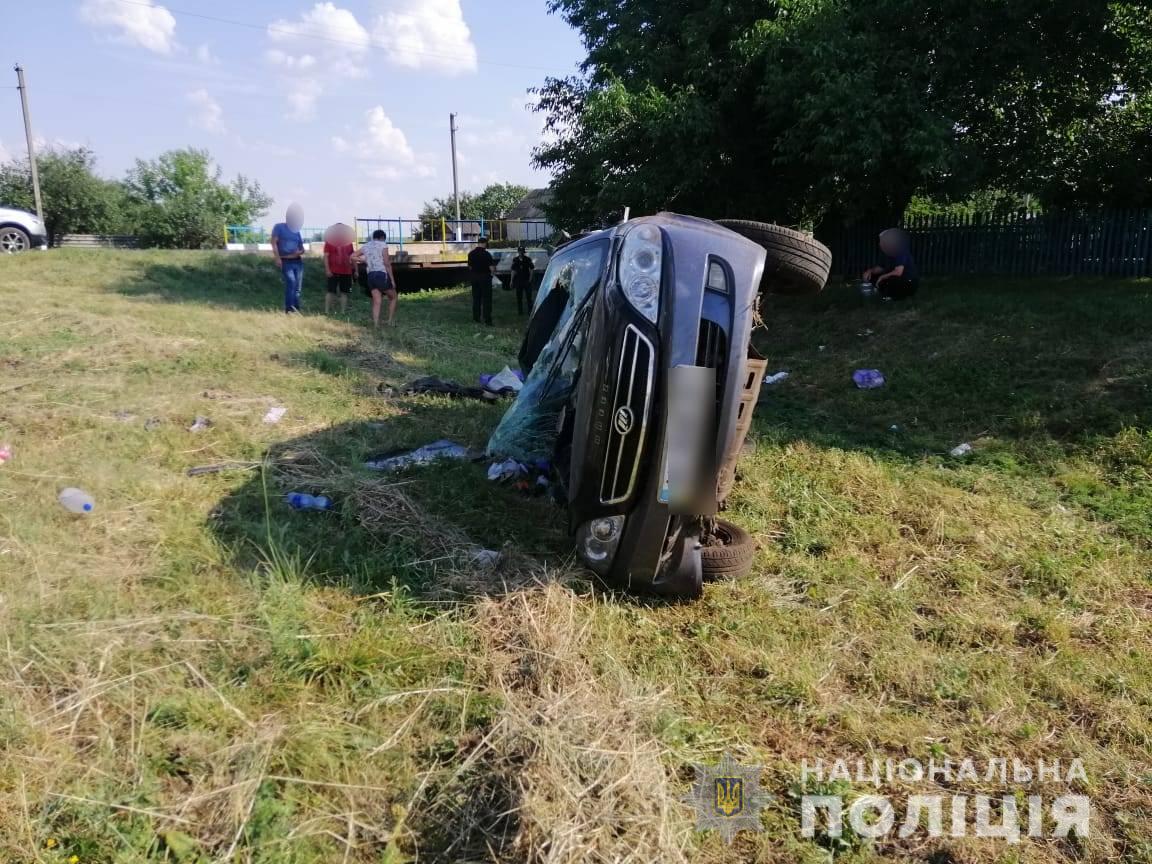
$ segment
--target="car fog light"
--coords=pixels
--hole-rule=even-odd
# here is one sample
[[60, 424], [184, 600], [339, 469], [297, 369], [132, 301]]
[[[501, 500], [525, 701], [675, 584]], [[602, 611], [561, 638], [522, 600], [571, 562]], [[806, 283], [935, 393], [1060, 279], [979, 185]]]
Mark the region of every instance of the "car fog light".
[[597, 519], [592, 522], [590, 528], [590, 534], [593, 539], [605, 544], [610, 543], [618, 538], [624, 519], [624, 517], [614, 517]]

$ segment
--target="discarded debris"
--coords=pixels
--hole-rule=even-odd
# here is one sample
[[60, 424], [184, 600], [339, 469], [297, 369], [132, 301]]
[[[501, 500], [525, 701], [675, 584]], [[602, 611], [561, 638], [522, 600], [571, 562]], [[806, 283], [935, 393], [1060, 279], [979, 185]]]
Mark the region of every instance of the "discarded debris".
[[163, 422], [161, 418], [155, 417], [151, 417], [145, 422], [144, 427], [145, 431], [154, 431], [161, 426]]
[[488, 469], [487, 476], [490, 481], [507, 481], [528, 473], [527, 467], [521, 463], [513, 459], [506, 459], [506, 460], [492, 463]]
[[878, 370], [874, 369], [860, 369], [853, 373], [853, 380], [859, 389], [874, 389], [883, 387], [886, 382], [884, 375]]
[[952, 449], [950, 452], [951, 457], [961, 458], [973, 452], [974, 448], [970, 443], [965, 442]]
[[187, 429], [191, 432], [198, 432], [206, 430], [212, 426], [211, 420], [202, 416], [197, 416], [193, 424]]
[[414, 380], [404, 388], [404, 392], [410, 394], [428, 394], [445, 395], [457, 398], [475, 398], [490, 401], [500, 398], [495, 394], [480, 387], [467, 387], [456, 382], [432, 376]]
[[285, 406], [275, 406], [268, 410], [268, 412], [264, 415], [263, 420], [264, 424], [275, 425], [285, 416], [287, 409]]
[[448, 440], [441, 440], [413, 450], [377, 457], [366, 462], [365, 466], [374, 470], [391, 471], [410, 466], [427, 464], [440, 459], [446, 459], [462, 461], [472, 459], [475, 454], [469, 448]]
[[488, 569], [492, 569], [499, 563], [502, 556], [499, 551], [486, 549], [479, 549], [471, 558], [469, 563], [481, 568]]
[[119, 410], [113, 413], [114, 419], [122, 423], [133, 423], [136, 419], [136, 415], [126, 410]]
[[309, 494], [299, 493], [290, 493], [285, 496], [286, 503], [295, 510], [317, 510], [324, 511], [331, 510], [333, 506], [331, 499], [324, 495], [314, 496]]
[[523, 388], [524, 383], [522, 374], [512, 370], [508, 365], [500, 373], [480, 375], [480, 385], [489, 391], [498, 394], [517, 393]]
[[10, 445], [6, 444], [0, 446], [0, 465], [2, 465], [10, 460], [12, 456]]
[[70, 487], [62, 490], [58, 496], [59, 503], [70, 512], [83, 515], [91, 513], [94, 509], [95, 503], [91, 495], [78, 488]]
[[858, 332], [857, 335], [858, 337], [865, 338], [871, 337], [875, 332], [871, 329], [866, 329]]
[[765, 377], [763, 382], [764, 384], [773, 385], [782, 382], [790, 377], [790, 373], [786, 371], [780, 371]]

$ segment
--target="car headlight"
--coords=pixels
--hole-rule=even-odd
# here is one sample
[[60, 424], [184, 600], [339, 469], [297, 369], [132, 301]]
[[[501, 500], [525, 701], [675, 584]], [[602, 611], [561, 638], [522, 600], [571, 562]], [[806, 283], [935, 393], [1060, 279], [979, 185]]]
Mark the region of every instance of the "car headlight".
[[660, 289], [662, 270], [662, 237], [660, 229], [652, 224], [642, 224], [629, 231], [625, 237], [619, 264], [619, 277], [621, 288], [633, 307], [650, 321], [656, 323], [659, 311]]

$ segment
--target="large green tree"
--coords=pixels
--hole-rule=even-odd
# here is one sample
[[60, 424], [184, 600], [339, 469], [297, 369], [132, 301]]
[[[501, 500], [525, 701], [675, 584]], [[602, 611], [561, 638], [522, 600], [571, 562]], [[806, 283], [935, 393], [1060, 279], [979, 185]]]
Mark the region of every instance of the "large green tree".
[[692, 0], [551, 0], [550, 6], [581, 32], [588, 54], [579, 76], [548, 80], [539, 93], [551, 137], [536, 153], [537, 164], [554, 172], [552, 215], [568, 228], [607, 219], [627, 205], [642, 211], [670, 207], [713, 216], [739, 215], [794, 223], [832, 215], [896, 215], [918, 192], [963, 199], [976, 189], [992, 187], [1018, 192], [1044, 191], [1024, 188], [1039, 164], [1052, 164], [1093, 130], [1093, 141], [1103, 147], [1122, 93], [1129, 101], [1149, 87], [1148, 43], [1152, 18], [1147, 3], [1118, 0]]
[[[63, 235], [79, 233], [118, 233], [124, 230], [123, 190], [119, 184], [100, 177], [95, 173], [96, 159], [90, 150], [80, 147], [49, 150], [38, 154], [37, 159], [45, 222], [51, 245], [56, 245]], [[0, 165], [0, 202], [31, 211], [35, 209], [29, 165], [27, 159]]]
[[224, 227], [228, 225], [247, 225], [263, 216], [271, 205], [271, 198], [263, 192], [259, 184], [241, 175], [229, 183], [223, 182], [221, 170], [215, 166], [208, 151], [194, 149], [167, 151], [154, 160], [138, 160], [125, 181], [135, 229], [142, 245], [172, 248], [211, 248], [220, 244]]
[[[470, 220], [483, 219], [501, 219], [529, 193], [529, 187], [511, 183], [495, 183], [486, 186], [481, 193], [462, 192], [460, 196], [461, 218]], [[425, 204], [420, 217], [427, 219], [443, 217], [447, 219], [455, 219], [455, 205], [453, 196], [450, 194], [442, 198], [436, 198]]]

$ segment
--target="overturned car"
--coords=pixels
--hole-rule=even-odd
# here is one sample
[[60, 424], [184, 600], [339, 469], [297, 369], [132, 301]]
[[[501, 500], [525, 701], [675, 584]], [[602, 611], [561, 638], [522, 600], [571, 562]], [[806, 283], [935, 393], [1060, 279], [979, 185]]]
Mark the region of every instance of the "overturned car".
[[749, 534], [719, 518], [734, 483], [736, 463], [750, 424], [766, 364], [750, 345], [761, 290], [788, 293], [820, 291], [827, 279], [831, 256], [827, 249], [806, 235], [776, 226], [737, 220], [713, 221], [666, 213], [637, 219], [580, 238], [556, 251], [543, 278], [519, 358], [526, 375], [525, 386], [492, 435], [489, 451], [524, 461], [549, 460], [557, 474], [559, 495], [568, 510], [570, 527], [584, 563], [612, 586], [677, 598], [698, 597], [704, 581], [748, 572], [756, 549]]

